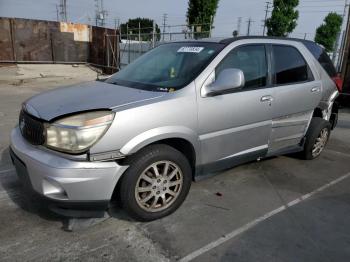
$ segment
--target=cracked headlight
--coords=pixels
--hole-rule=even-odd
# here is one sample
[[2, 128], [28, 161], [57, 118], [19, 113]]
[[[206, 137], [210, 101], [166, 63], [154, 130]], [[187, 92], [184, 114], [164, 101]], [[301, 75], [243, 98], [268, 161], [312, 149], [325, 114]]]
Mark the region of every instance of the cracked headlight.
[[114, 118], [115, 113], [110, 111], [94, 111], [70, 116], [58, 120], [53, 123], [46, 126], [46, 146], [55, 150], [71, 153], [81, 153], [85, 151], [89, 148], [101, 138], [110, 126]]

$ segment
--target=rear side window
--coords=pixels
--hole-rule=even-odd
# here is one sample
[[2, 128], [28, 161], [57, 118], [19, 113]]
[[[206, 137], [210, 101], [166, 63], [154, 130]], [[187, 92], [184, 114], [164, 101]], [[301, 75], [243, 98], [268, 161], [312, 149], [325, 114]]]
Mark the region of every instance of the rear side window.
[[324, 49], [315, 43], [311, 42], [306, 42], [306, 41], [302, 43], [307, 47], [307, 48], [313, 55], [318, 61], [331, 78], [332, 78], [337, 76], [337, 72], [330, 58]]
[[289, 46], [285, 46], [273, 45], [272, 50], [274, 59], [275, 83], [278, 85], [295, 83], [308, 81], [312, 77], [308, 78], [311, 72], [309, 72], [308, 66], [304, 58], [296, 48]]

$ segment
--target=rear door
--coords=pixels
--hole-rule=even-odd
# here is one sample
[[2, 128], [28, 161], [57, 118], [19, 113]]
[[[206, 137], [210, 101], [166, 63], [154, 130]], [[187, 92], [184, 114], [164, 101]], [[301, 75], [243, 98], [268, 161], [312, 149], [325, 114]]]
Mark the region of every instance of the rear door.
[[300, 49], [295, 46], [289, 45], [270, 45], [271, 51], [273, 68], [274, 98], [272, 117], [272, 131], [269, 143], [269, 154], [271, 154], [291, 148], [298, 145], [301, 141], [305, 134], [314, 109], [318, 104], [321, 98], [322, 90], [322, 82], [316, 79], [311, 70], [311, 65], [308, 64]]

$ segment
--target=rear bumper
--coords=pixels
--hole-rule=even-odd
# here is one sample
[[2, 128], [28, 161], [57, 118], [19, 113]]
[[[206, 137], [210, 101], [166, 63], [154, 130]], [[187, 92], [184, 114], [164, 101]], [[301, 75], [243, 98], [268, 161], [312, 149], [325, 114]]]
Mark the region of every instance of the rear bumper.
[[104, 210], [107, 208], [115, 187], [119, 179], [128, 166], [121, 166], [114, 162], [100, 162], [78, 161], [67, 159], [54, 153], [41, 149], [26, 142], [20, 133], [19, 129], [15, 128], [11, 134], [11, 157], [16, 169], [18, 175], [20, 179], [26, 187], [43, 197], [50, 202], [51, 209], [57, 213], [70, 216], [79, 216], [79, 212], [74, 212], [71, 210], [82, 211]]

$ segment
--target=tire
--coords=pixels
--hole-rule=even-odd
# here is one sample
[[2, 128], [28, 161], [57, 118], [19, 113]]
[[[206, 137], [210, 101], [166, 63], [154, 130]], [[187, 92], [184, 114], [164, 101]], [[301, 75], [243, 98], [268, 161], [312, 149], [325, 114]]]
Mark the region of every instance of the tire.
[[[315, 117], [311, 119], [311, 122], [305, 138], [304, 150], [301, 153], [301, 157], [306, 160], [311, 160], [317, 158], [322, 152], [328, 141], [329, 136], [331, 131], [331, 124], [327, 121], [321, 118]], [[318, 143], [319, 148], [317, 151], [316, 148], [316, 143]]]
[[137, 220], [144, 221], [150, 221], [164, 217], [174, 212], [184, 201], [189, 191], [192, 180], [192, 171], [189, 162], [185, 156], [177, 150], [167, 145], [158, 144], [146, 147], [134, 155], [128, 160], [130, 166], [123, 176], [120, 187], [120, 196], [121, 204], [124, 209], [129, 215]]

